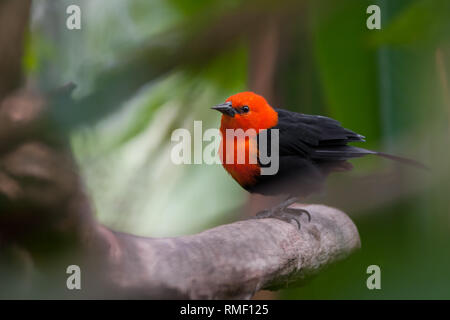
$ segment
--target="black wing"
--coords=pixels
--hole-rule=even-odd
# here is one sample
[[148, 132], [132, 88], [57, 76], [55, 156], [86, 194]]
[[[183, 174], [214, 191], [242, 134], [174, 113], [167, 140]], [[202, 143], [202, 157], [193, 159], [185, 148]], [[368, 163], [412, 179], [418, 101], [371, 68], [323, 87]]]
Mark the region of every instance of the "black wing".
[[[275, 109], [278, 113], [278, 124], [268, 130], [279, 129], [279, 170], [276, 175], [260, 175], [255, 185], [245, 187], [250, 191], [269, 195], [286, 194], [305, 196], [321, 190], [324, 180], [328, 174], [334, 171], [350, 170], [353, 166], [345, 161], [350, 158], [359, 157], [373, 153], [373, 151], [346, 145], [351, 142], [364, 141], [364, 137], [350, 130], [343, 128], [339, 122], [328, 117], [302, 114], [280, 109]], [[267, 137], [269, 141], [267, 147], [270, 155], [270, 151], [272, 132]]]
[[280, 138], [279, 149], [280, 156], [298, 155], [313, 160], [340, 161], [375, 153], [375, 152], [361, 148], [350, 146], [347, 143], [354, 142], [365, 141], [363, 136], [341, 126], [339, 122], [333, 119], [323, 116], [302, 114], [281, 109], [275, 109], [278, 113], [278, 124], [271, 129], [278, 129]]
[[[351, 164], [345, 161], [351, 158], [361, 157], [370, 154], [375, 154], [387, 158], [423, 168], [424, 166], [417, 161], [348, 145], [348, 143], [365, 141], [363, 136], [341, 126], [339, 122], [333, 119], [322, 116], [301, 114], [281, 109], [275, 109], [278, 113], [278, 124], [270, 129], [279, 129], [279, 172], [275, 175], [260, 175], [254, 185], [244, 187], [250, 191], [270, 195], [285, 194], [305, 196], [321, 190], [324, 180], [328, 174], [334, 171], [345, 171], [352, 168]], [[268, 134], [267, 150], [270, 155], [271, 138], [274, 134]]]

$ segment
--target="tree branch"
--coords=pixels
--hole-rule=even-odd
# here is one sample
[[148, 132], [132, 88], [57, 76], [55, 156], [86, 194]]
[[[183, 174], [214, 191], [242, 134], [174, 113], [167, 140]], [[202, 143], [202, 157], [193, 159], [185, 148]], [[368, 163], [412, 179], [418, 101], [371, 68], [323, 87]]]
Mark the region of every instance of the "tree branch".
[[31, 0], [4, 0], [0, 2], [0, 56], [0, 102], [6, 94], [20, 86], [22, 79], [22, 56], [24, 45], [25, 31], [28, 26], [28, 22]]
[[118, 233], [114, 234], [116, 243], [111, 252], [115, 258], [108, 278], [118, 291], [145, 292], [147, 297], [166, 298], [213, 299], [235, 299], [250, 298], [259, 289], [277, 289], [293, 285], [300, 285], [327, 266], [346, 257], [360, 246], [359, 235], [353, 222], [342, 212], [336, 209], [320, 205], [296, 205], [310, 211], [312, 218], [311, 222], [304, 221], [299, 232], [297, 226], [275, 219], [245, 220], [217, 227], [192, 236], [158, 239], [139, 237]]

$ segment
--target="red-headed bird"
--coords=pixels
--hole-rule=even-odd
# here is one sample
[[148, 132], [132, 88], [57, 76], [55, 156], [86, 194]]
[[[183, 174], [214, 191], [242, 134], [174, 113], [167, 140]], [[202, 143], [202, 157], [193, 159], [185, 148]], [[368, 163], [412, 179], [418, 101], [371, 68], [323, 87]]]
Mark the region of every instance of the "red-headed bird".
[[[338, 121], [327, 117], [316, 115], [308, 115], [271, 107], [263, 97], [252, 92], [242, 92], [229, 97], [224, 104], [217, 105], [211, 108], [222, 113], [220, 130], [222, 135], [221, 148], [221, 157], [223, 166], [230, 175], [247, 191], [266, 195], [287, 195], [287, 200], [273, 208], [261, 212], [257, 216], [261, 218], [272, 217], [287, 221], [295, 220], [299, 225], [298, 216], [302, 213], [310, 214], [306, 210], [287, 208], [300, 197], [304, 197], [312, 193], [320, 191], [328, 174], [333, 172], [352, 170], [352, 165], [346, 160], [371, 154], [381, 156], [413, 165], [423, 167], [420, 163], [412, 160], [348, 145], [351, 142], [364, 142], [364, 136], [342, 127]], [[238, 142], [233, 136], [231, 141], [227, 141], [226, 129], [255, 130], [257, 136], [263, 130], [268, 130], [267, 135], [270, 139], [272, 129], [278, 129], [279, 137], [279, 171], [273, 175], [261, 175], [262, 164], [259, 160], [259, 151], [258, 139], [249, 138], [241, 141], [247, 156], [245, 164], [234, 161], [227, 163], [226, 158], [226, 143], [234, 143], [234, 157], [239, 149]], [[253, 155], [258, 159], [256, 163], [249, 163], [249, 155]]]

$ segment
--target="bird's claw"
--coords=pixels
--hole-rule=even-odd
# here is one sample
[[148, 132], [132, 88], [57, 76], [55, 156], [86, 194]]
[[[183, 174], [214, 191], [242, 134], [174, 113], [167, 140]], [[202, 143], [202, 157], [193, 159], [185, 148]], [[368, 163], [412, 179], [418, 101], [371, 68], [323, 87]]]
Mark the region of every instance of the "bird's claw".
[[288, 223], [295, 221], [297, 225], [300, 231], [301, 226], [300, 217], [302, 214], [306, 214], [308, 218], [308, 222], [312, 221], [311, 220], [311, 215], [307, 210], [298, 208], [274, 208], [276, 209], [264, 210], [257, 213], [256, 216], [257, 219], [272, 218], [278, 219], [284, 221]]
[[296, 208], [285, 208], [284, 211], [291, 214], [299, 216], [302, 214], [308, 215], [307, 216], [308, 218], [308, 222], [311, 222], [311, 214], [306, 209]]

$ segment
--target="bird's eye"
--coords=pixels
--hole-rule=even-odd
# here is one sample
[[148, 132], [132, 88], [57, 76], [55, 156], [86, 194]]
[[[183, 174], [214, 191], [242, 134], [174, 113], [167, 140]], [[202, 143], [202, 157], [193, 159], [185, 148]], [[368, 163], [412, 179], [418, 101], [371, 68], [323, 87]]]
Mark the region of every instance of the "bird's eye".
[[249, 112], [249, 107], [245, 105], [241, 108], [243, 113], [245, 113]]

